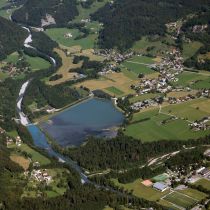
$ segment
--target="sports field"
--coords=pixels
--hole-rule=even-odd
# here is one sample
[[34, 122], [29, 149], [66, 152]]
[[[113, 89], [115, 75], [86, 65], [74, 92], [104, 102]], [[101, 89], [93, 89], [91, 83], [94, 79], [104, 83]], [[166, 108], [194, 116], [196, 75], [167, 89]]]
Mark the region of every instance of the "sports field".
[[198, 201], [197, 199], [191, 197], [179, 192], [173, 192], [169, 194], [164, 197], [163, 199], [169, 202], [173, 205], [174, 204], [176, 206], [180, 207], [185, 208], [185, 209], [195, 205]]

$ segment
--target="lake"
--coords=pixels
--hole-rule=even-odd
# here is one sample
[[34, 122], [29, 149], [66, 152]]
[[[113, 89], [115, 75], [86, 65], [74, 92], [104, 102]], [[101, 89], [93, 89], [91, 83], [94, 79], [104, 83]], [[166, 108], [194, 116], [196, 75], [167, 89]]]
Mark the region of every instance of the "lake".
[[120, 125], [121, 125], [124, 119], [123, 113], [117, 110], [116, 108], [110, 100], [99, 99], [97, 98], [90, 99], [75, 105], [63, 111], [52, 117], [46, 122], [40, 124], [40, 127], [53, 138], [56, 142], [62, 146], [68, 146], [73, 145], [78, 146], [82, 144], [88, 136], [112, 137], [116, 136], [117, 132], [115, 128]]

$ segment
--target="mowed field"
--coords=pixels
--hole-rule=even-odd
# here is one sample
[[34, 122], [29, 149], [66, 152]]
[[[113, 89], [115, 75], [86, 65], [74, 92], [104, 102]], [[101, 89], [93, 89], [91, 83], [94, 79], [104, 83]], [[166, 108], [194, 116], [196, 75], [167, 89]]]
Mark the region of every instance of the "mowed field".
[[163, 199], [169, 202], [176, 207], [178, 207], [185, 208], [185, 209], [190, 207], [196, 204], [199, 200], [198, 200], [194, 198], [179, 192], [173, 192], [169, 194], [164, 197]]
[[210, 190], [210, 181], [206, 179], [202, 179], [198, 180], [195, 184], [197, 186], [201, 185], [202, 187], [208, 190]]
[[185, 60], [186, 59], [192, 57], [203, 45], [202, 43], [195, 41], [194, 42], [186, 43], [183, 45], [183, 52], [182, 54]]
[[[82, 49], [92, 49], [97, 39], [97, 34], [93, 33], [94, 34], [89, 34], [87, 37], [83, 38], [77, 38], [82, 35], [84, 35], [77, 29], [59, 28], [50, 28], [52, 29], [47, 29], [45, 33], [53, 40], [57, 42], [62, 45], [69, 47], [78, 45], [82, 47]], [[72, 36], [67, 37], [68, 34]]]
[[[187, 118], [190, 120], [197, 120], [209, 115], [210, 111], [210, 107], [208, 105], [210, 100], [206, 99], [200, 99], [176, 105], [169, 105], [162, 108], [162, 112], [165, 114], [159, 113], [159, 109], [155, 108], [152, 108], [148, 110], [144, 110], [141, 112], [134, 114], [133, 119], [129, 125], [125, 127], [125, 134], [141, 140], [144, 142], [152, 141], [165, 140], [181, 140], [196, 139], [210, 134], [210, 130], [202, 131], [192, 131], [188, 125], [190, 123], [183, 119], [179, 119], [173, 120], [171, 118], [168, 114], [177, 116], [181, 118]], [[166, 121], [166, 123], [162, 124], [163, 121]], [[199, 107], [199, 110], [196, 108]]]
[[119, 180], [113, 179], [112, 178], [113, 183], [117, 186], [122, 187], [127, 190], [133, 190], [133, 195], [137, 196], [137, 197], [146, 199], [152, 201], [158, 201], [160, 198], [169, 193], [169, 190], [165, 191], [166, 192], [161, 192], [152, 188], [153, 187], [148, 187], [144, 186], [141, 182], [144, 180], [138, 179], [132, 183], [122, 184], [117, 181]]
[[10, 157], [11, 160], [19, 165], [25, 170], [27, 170], [29, 168], [30, 160], [25, 158], [26, 157], [20, 156], [22, 155], [12, 154]]
[[128, 69], [128, 70], [133, 71], [136, 75], [137, 73], [137, 75], [141, 73], [146, 74], [151, 74], [155, 72], [149, 67], [150, 64], [154, 64], [155, 63], [154, 59], [150, 58], [151, 57], [141, 56], [136, 56], [132, 58], [125, 61], [124, 61], [122, 65]]
[[210, 88], [210, 73], [208, 72], [203, 72], [201, 71], [197, 73], [195, 72], [191, 72], [188, 71], [184, 72], [178, 76], [178, 82], [175, 82], [174, 85], [176, 85], [186, 87], [186, 86], [190, 87], [194, 89], [197, 89]]
[[81, 62], [77, 64], [73, 64], [73, 57], [67, 56], [66, 55], [63, 50], [59, 49], [55, 49], [54, 51], [58, 53], [62, 60], [62, 66], [57, 70], [55, 74], [61, 74], [63, 77], [57, 80], [53, 81], [49, 81], [49, 78], [46, 79], [47, 84], [51, 85], [55, 85], [66, 82], [67, 81], [74, 79], [74, 75], [75, 76], [78, 74], [74, 72], [69, 72], [69, 70], [76, 68], [78, 68], [82, 66], [82, 62]]
[[210, 108], [209, 103], [210, 105], [210, 99], [202, 98], [198, 99], [197, 99], [186, 102], [180, 104], [170, 105], [162, 108], [162, 112], [174, 115], [180, 118], [184, 118], [190, 120], [188, 121], [193, 121], [202, 119], [202, 118], [210, 115]]
[[114, 96], [115, 95], [119, 96], [118, 94], [122, 95], [121, 94], [125, 95], [130, 94], [134, 94], [135, 92], [130, 88], [131, 84], [134, 84], [138, 82], [137, 80], [134, 80], [127, 76], [122, 72], [118, 73], [110, 73], [98, 79], [94, 79], [85, 81], [81, 83], [76, 84], [76, 87], [80, 87], [81, 85], [88, 88], [93, 91], [94, 90], [100, 89]]

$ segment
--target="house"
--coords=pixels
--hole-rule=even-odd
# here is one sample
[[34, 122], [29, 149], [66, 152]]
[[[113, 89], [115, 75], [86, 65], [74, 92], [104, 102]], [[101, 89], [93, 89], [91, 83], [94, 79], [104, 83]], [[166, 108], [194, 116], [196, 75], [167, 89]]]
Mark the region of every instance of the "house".
[[203, 176], [206, 176], [210, 174], [210, 169], [206, 168], [204, 168], [201, 172], [200, 170], [200, 174]]
[[141, 182], [143, 185], [149, 187], [153, 185], [153, 183], [149, 180], [145, 180]]
[[161, 182], [157, 182], [153, 185], [153, 189], [154, 187], [155, 189], [160, 191], [163, 192], [168, 189], [168, 186], [165, 184]]

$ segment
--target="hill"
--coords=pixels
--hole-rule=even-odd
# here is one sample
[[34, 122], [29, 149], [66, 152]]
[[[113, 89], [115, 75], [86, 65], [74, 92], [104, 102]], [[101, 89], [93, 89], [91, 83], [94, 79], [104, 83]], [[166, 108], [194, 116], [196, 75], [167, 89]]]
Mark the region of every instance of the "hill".
[[46, 26], [55, 24], [58, 25], [66, 24], [67, 23], [75, 17], [78, 13], [75, 0], [62, 0], [64, 1], [56, 0], [28, 0], [21, 8], [17, 10], [13, 13], [12, 18], [14, 21], [19, 22], [33, 26]]
[[116, 46], [121, 49], [126, 49], [131, 47], [134, 41], [139, 40], [141, 36], [148, 35], [164, 35], [166, 31], [165, 23], [176, 21], [179, 18], [186, 16], [186, 15], [196, 11], [202, 10], [205, 6], [209, 5], [209, 1], [205, 0], [182, 0], [178, 1], [168, 0], [150, 0], [146, 1], [142, 0], [117, 0], [112, 4], [108, 3], [102, 8], [92, 15], [92, 18], [101, 22], [104, 24], [104, 28], [100, 34], [100, 43], [102, 47], [109, 48]]
[[0, 30], [1, 28], [0, 37], [0, 60], [5, 58], [8, 54], [10, 54], [15, 51], [19, 50], [23, 45], [23, 43], [25, 39], [27, 36], [27, 31], [26, 31], [20, 27], [10, 21], [7, 20], [1, 17], [0, 18]]

